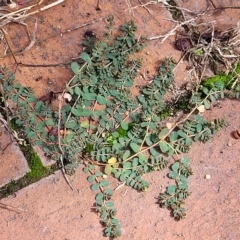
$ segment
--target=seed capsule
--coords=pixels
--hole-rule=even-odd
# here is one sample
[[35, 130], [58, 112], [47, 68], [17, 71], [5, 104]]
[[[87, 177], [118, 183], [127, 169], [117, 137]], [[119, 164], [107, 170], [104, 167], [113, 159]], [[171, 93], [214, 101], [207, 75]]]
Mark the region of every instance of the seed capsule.
[[175, 43], [175, 47], [180, 51], [184, 51], [188, 50], [191, 46], [191, 43], [189, 39], [185, 38], [180, 38], [176, 40]]
[[238, 130], [236, 130], [232, 132], [232, 136], [236, 139], [239, 139], [240, 137], [240, 131]]

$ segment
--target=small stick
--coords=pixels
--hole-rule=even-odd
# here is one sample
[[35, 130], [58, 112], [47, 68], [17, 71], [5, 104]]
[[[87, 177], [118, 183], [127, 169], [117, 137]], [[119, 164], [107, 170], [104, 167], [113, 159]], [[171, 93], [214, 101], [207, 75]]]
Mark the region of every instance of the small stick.
[[28, 211], [21, 208], [14, 207], [3, 203], [0, 203], [0, 208], [6, 209], [12, 211], [18, 212], [19, 211], [23, 211], [25, 212]]
[[115, 191], [119, 189], [124, 186], [126, 182], [124, 181], [123, 183], [117, 186], [114, 190]]
[[[85, 27], [93, 24], [97, 22], [101, 21], [106, 18], [105, 17], [101, 17], [103, 18], [100, 18], [96, 20], [89, 22], [81, 24], [77, 26], [75, 26], [72, 28], [66, 30], [62, 32], [56, 33], [58, 34], [53, 34], [47, 37], [37, 41], [35, 41], [35, 44], [40, 43], [54, 37], [61, 35], [66, 34], [73, 31], [77, 30], [77, 29]], [[16, 51], [13, 51], [13, 53], [11, 53], [4, 55], [0, 56], [0, 60], [2, 58], [4, 58], [13, 54], [20, 54], [25, 48], [25, 47]]]
[[65, 92], [64, 90], [59, 101], [58, 118], [58, 142], [59, 148], [61, 152], [60, 160], [61, 162], [61, 169], [64, 177], [66, 181], [72, 190], [74, 190], [74, 189], [69, 180], [66, 174], [63, 162], [63, 154], [64, 154], [63, 150], [61, 146], [61, 139], [60, 130], [61, 114], [62, 104], [63, 96]]
[[128, 190], [127, 188], [124, 193], [122, 194], [123, 198], [126, 194]]
[[126, 11], [132, 12], [131, 13], [134, 18], [134, 16], [133, 7], [132, 9], [131, 4], [129, 0], [125, 0], [127, 4], [129, 7]]
[[170, 36], [174, 35], [177, 29], [183, 26], [196, 20], [199, 17], [196, 17], [196, 18], [188, 20], [176, 25], [174, 28], [167, 33], [166, 34], [153, 37], [149, 38], [149, 40], [154, 40], [161, 39], [162, 37], [161, 43], [162, 43]]

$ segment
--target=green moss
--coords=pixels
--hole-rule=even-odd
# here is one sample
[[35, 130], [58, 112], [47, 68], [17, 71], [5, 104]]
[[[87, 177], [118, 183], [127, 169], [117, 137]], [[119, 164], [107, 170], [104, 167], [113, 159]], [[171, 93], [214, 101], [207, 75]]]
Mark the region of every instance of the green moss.
[[223, 75], [217, 75], [213, 77], [208, 78], [203, 82], [203, 86], [209, 88], [210, 88], [217, 84], [217, 83], [221, 83], [226, 87], [232, 78], [233, 77], [232, 74], [227, 75], [221, 74]]
[[210, 88], [211, 88], [215, 85], [219, 83], [221, 83], [223, 84], [225, 88], [229, 88], [234, 79], [237, 77], [237, 74], [240, 74], [240, 63], [238, 63], [237, 68], [236, 66], [235, 72], [231, 72], [228, 74], [220, 74], [213, 77], [208, 78], [204, 81], [202, 85], [205, 87]]
[[16, 119], [15, 118], [10, 121], [11, 126], [11, 130], [12, 129], [16, 131], [20, 129], [21, 127], [16, 123]]
[[31, 170], [30, 172], [26, 174], [26, 178], [31, 182], [35, 182], [39, 180], [45, 176], [49, 175], [49, 173], [51, 169], [50, 167], [44, 167], [38, 155], [33, 151], [31, 147], [27, 146], [21, 146], [20, 148], [24, 154], [27, 159], [28, 159], [28, 163], [29, 167]]
[[22, 188], [27, 186], [33, 183], [38, 181], [44, 177], [45, 177], [53, 173], [54, 173], [54, 171], [58, 169], [57, 165], [56, 164], [50, 167], [44, 167], [39, 157], [34, 151], [31, 146], [31, 145], [27, 144], [27, 146], [19, 146], [28, 162], [28, 165], [31, 171], [24, 175], [21, 179], [14, 181], [12, 181], [8, 184], [0, 189], [0, 199], [8, 196], [21, 189]]
[[169, 7], [167, 4], [166, 6], [170, 12], [174, 20], [179, 21], [184, 21], [184, 17], [181, 11], [181, 10], [178, 9], [177, 7], [178, 7], [176, 2], [173, 0], [167, 0], [167, 3], [171, 6], [173, 7]]

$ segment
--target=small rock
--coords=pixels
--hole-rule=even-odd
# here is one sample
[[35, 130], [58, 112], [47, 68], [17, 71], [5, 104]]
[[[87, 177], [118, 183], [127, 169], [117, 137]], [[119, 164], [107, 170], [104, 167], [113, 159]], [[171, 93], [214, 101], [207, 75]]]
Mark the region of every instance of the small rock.
[[205, 177], [205, 178], [209, 180], [211, 177], [208, 173]]

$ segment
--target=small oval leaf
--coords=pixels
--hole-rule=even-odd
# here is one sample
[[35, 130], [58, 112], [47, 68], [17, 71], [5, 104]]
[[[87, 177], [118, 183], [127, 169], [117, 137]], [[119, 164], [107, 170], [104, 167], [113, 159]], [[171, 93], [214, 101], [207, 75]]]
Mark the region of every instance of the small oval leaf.
[[112, 166], [109, 164], [108, 163], [105, 167], [104, 172], [106, 175], [110, 175], [112, 171]]
[[95, 183], [97, 184], [93, 184], [91, 187], [92, 190], [94, 191], [98, 190], [100, 185], [98, 184], [100, 183]]
[[136, 153], [139, 152], [140, 148], [141, 147], [137, 144], [133, 142], [131, 142], [130, 145], [131, 149]]
[[122, 129], [124, 130], [128, 130], [128, 126], [129, 128], [128, 124], [129, 123], [127, 123], [123, 121], [122, 120], [121, 125]]
[[91, 63], [91, 59], [89, 55], [85, 52], [82, 52], [80, 56], [84, 61], [90, 64]]
[[159, 134], [159, 139], [164, 139], [167, 134], [168, 134], [169, 130], [168, 128], [164, 128], [164, 130], [163, 128]]
[[169, 146], [168, 145], [165, 141], [163, 142], [161, 141], [159, 145], [161, 150], [163, 153], [167, 153], [168, 149], [169, 151]]
[[125, 150], [125, 154], [124, 152], [122, 159], [123, 157], [123, 160], [126, 160], [130, 155], [130, 151], [128, 149], [126, 152]]
[[101, 105], [105, 105], [107, 102], [106, 98], [100, 95], [98, 95], [97, 98], [97, 102]]
[[79, 72], [79, 68], [80, 70], [79, 64], [76, 62], [72, 62], [71, 64], [71, 68], [74, 73], [74, 74], [78, 74]]
[[117, 161], [116, 157], [110, 157], [112, 158], [108, 159], [108, 163], [111, 164], [113, 164], [117, 162]]

